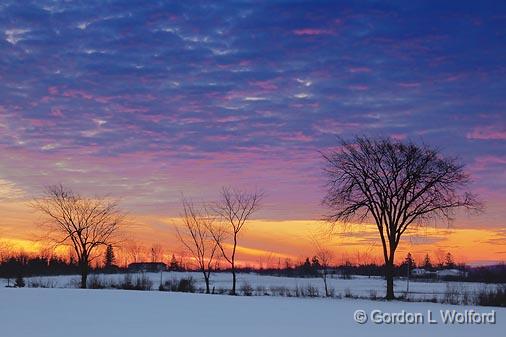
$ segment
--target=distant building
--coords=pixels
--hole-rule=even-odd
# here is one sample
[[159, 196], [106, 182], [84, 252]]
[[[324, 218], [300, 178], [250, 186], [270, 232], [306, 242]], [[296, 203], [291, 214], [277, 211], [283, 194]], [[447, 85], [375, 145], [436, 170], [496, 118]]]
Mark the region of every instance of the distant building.
[[456, 269], [445, 269], [434, 271], [429, 271], [425, 269], [421, 268], [416, 268], [411, 271], [411, 275], [415, 277], [426, 278], [437, 278], [441, 279], [452, 278], [460, 278], [467, 277], [468, 275], [467, 271], [463, 271]]
[[416, 276], [423, 276], [427, 274], [428, 272], [427, 270], [420, 268], [413, 268], [415, 269], [411, 270], [411, 275]]
[[140, 262], [136, 263], [132, 263], [128, 265], [128, 271], [131, 272], [158, 272], [167, 270], [167, 266], [165, 263], [159, 262]]
[[435, 278], [437, 277], [436, 272], [432, 271], [422, 268], [415, 268], [411, 271], [411, 275], [416, 278], [416, 277], [423, 278]]
[[467, 277], [468, 272], [455, 269], [444, 269], [442, 270], [438, 270], [436, 273], [437, 277], [440, 278], [456, 278]]

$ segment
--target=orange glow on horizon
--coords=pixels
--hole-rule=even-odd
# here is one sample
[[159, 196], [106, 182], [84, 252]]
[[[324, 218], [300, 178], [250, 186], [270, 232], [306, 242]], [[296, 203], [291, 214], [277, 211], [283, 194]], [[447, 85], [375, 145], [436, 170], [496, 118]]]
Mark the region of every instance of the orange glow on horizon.
[[[281, 265], [298, 263], [306, 258], [315, 255], [314, 234], [326, 226], [323, 222], [307, 220], [288, 220], [284, 221], [268, 220], [252, 220], [240, 237], [238, 249], [238, 264], [242, 266], [263, 267], [275, 267]], [[405, 234], [396, 253], [397, 263], [401, 262], [409, 251], [418, 263], [428, 252], [433, 262], [443, 259], [446, 252], [451, 252], [457, 262], [476, 263], [498, 262], [506, 260], [506, 253], [502, 247], [506, 241], [500, 230], [490, 229], [457, 228], [453, 229], [439, 228], [422, 228]], [[189, 261], [189, 255], [184, 252], [175, 235], [174, 227], [181, 223], [180, 219], [160, 216], [144, 215], [135, 217], [134, 225], [130, 225], [125, 236], [124, 245], [116, 250], [117, 264], [122, 265], [132, 262], [128, 247], [133, 244], [139, 246], [142, 251], [139, 256], [144, 260], [151, 260], [150, 250], [153, 245], [161, 247], [164, 262], [168, 262], [173, 254]], [[332, 250], [334, 257], [333, 263], [338, 264], [348, 261], [355, 263], [382, 263], [381, 246], [375, 225], [358, 224], [336, 229], [330, 239], [320, 240], [320, 244]], [[2, 236], [3, 246], [12, 251], [34, 254], [49, 247], [38, 241], [32, 239], [34, 232], [33, 226], [17, 226], [15, 231], [11, 230]], [[58, 251], [58, 255], [68, 257], [68, 248], [63, 248]], [[221, 261], [221, 266], [226, 267], [225, 261]], [[97, 258], [98, 263], [103, 259]]]

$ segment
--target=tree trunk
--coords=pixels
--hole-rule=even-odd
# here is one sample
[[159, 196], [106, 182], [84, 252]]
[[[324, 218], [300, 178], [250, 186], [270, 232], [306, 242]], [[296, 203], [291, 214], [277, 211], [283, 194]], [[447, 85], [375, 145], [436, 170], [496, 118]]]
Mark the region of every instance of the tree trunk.
[[329, 295], [327, 284], [327, 280], [326, 275], [325, 273], [323, 280], [324, 280], [325, 294], [327, 298]]
[[232, 269], [233, 282], [232, 286], [231, 295], [236, 295], [236, 275], [235, 266], [233, 266]]
[[87, 277], [88, 275], [86, 270], [86, 272], [82, 271], [81, 274], [81, 287], [82, 289], [86, 289], [87, 287]]
[[385, 273], [387, 285], [386, 298], [387, 300], [391, 300], [395, 299], [394, 292], [394, 271], [393, 260], [390, 260], [386, 262], [385, 266], [386, 268]]
[[210, 294], [210, 283], [209, 276], [206, 276], [205, 274], [204, 279], [205, 277], [206, 290], [206, 294]]
[[87, 279], [89, 270], [88, 269], [88, 262], [86, 261], [82, 261], [80, 262], [81, 278], [81, 287], [82, 289], [86, 289], [87, 287]]
[[234, 231], [234, 239], [233, 244], [234, 242], [231, 258], [231, 265], [233, 280], [231, 295], [236, 295], [236, 279], [235, 260], [235, 256], [237, 244], [237, 233], [238, 232]]

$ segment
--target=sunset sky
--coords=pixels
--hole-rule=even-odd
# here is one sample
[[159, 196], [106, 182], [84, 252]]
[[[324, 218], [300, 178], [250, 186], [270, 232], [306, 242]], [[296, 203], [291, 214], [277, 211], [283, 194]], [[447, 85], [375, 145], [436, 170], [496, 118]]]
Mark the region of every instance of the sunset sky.
[[[197, 2], [161, 5], [153, 1], [117, 1], [101, 7], [102, 2], [4, 1], [0, 5], [0, 240], [29, 251], [36, 248], [38, 215], [27, 204], [49, 184], [62, 183], [83, 194], [109, 195], [120, 200], [131, 221], [128, 238], [146, 245], [161, 244], [171, 253], [181, 249], [174, 236], [174, 226], [179, 222], [181, 194], [200, 201], [214, 201], [223, 185], [265, 191], [264, 205], [241, 238], [239, 258], [246, 263], [267, 263], [286, 258], [297, 260], [314, 253], [310, 237], [325, 225], [319, 221], [326, 211], [321, 205], [323, 190], [322, 160], [318, 151], [335, 147], [337, 135], [348, 138], [354, 135], [387, 136], [435, 145], [445, 154], [460, 157], [473, 177], [472, 189], [484, 200], [486, 211], [480, 216], [459, 215], [449, 227], [441, 222], [410, 233], [398, 252], [400, 259], [410, 250], [419, 259], [427, 252], [435, 257], [451, 250], [457, 260], [478, 263], [506, 260], [506, 1], [390, 1], [336, 2], [240, 1], [211, 5]], [[376, 255], [380, 246], [374, 227], [366, 224], [337, 229], [331, 244], [337, 260]]]

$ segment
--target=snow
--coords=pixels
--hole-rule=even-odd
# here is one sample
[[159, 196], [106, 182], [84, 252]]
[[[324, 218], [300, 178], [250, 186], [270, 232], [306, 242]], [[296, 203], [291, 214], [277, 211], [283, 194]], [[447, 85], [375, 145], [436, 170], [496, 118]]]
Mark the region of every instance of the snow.
[[[477, 308], [426, 303], [391, 302], [349, 299], [317, 299], [258, 296], [253, 297], [175, 293], [152, 291], [94, 290], [68, 289], [0, 288], [0, 335], [11, 337], [57, 337], [106, 336], [110, 337], [149, 336], [198, 336], [215, 337], [240, 336], [244, 337], [297, 336], [396, 336], [487, 336], [491, 337], [504, 335], [506, 308]], [[357, 323], [352, 319], [356, 309], [362, 309], [369, 313], [375, 309], [390, 312], [408, 311], [425, 313], [431, 309], [437, 317], [441, 309], [459, 310], [472, 309], [482, 312], [496, 311], [497, 325], [461, 324], [451, 325], [426, 323], [421, 325]]]
[[[450, 288], [453, 293], [473, 295], [477, 290], [488, 289], [496, 286], [490, 284], [467, 282], [451, 282], [415, 280], [411, 279], [409, 285], [409, 291], [408, 298], [414, 300], [430, 300], [435, 299], [442, 300], [446, 291]], [[254, 290], [258, 287], [264, 287], [269, 293], [271, 288], [280, 287], [285, 287], [293, 291], [296, 287], [303, 288], [310, 286], [317, 288], [320, 294], [324, 294], [324, 285], [321, 278], [295, 278], [260, 275], [256, 273], [239, 273], [237, 284], [238, 290], [246, 282], [250, 284]], [[329, 288], [334, 289], [336, 296], [343, 296], [347, 293], [360, 297], [369, 297], [373, 295], [384, 298], [385, 292], [385, 280], [380, 277], [352, 276], [351, 279], [330, 278], [328, 282]], [[80, 282], [80, 277], [76, 275], [66, 276], [40, 277], [25, 278], [26, 283], [37, 282], [51, 285], [51, 287], [61, 287], [65, 288], [74, 287]], [[197, 272], [164, 272], [162, 276], [163, 281], [191, 276], [196, 280], [198, 288], [204, 288], [205, 286], [202, 274]], [[231, 273], [213, 273], [211, 277], [211, 288], [220, 289], [231, 289]], [[396, 295], [404, 295], [407, 287], [406, 279], [395, 279], [395, 285]], [[118, 283], [124, 278], [124, 274], [99, 274], [98, 277], [103, 280], [107, 280]], [[160, 273], [145, 273], [153, 281], [153, 289], [158, 289], [160, 282]], [[0, 279], [0, 286], [7, 283], [4, 279]], [[138, 274], [132, 274], [133, 278]]]

